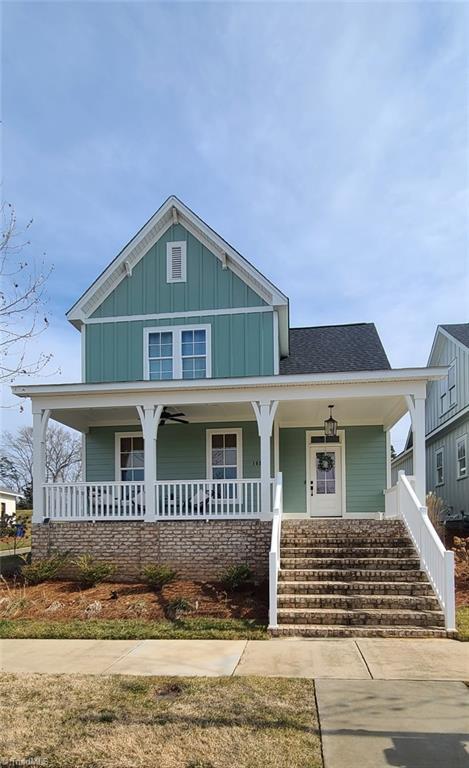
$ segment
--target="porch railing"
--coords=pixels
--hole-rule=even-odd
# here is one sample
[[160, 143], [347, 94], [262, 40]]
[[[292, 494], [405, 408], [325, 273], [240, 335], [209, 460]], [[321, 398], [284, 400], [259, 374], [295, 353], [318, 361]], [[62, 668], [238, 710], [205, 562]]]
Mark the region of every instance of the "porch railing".
[[78, 482], [76, 483], [52, 483], [44, 485], [45, 503], [45, 516], [53, 520], [75, 520], [124, 519], [143, 519], [145, 514], [144, 482], [104, 482], [100, 483]]
[[169, 520], [173, 519], [216, 518], [255, 518], [260, 515], [261, 501], [261, 483], [259, 479], [238, 479], [236, 480], [202, 480], [180, 481], [158, 481], [155, 485], [155, 510], [157, 519]]
[[445, 616], [445, 622], [446, 630], [455, 630], [455, 595], [454, 572], [454, 552], [446, 550], [428, 516], [427, 508], [421, 504], [412, 486], [410, 478], [400, 470], [393, 501], [396, 512], [396, 516], [402, 518], [420, 557], [421, 567], [425, 570], [434, 590]]
[[278, 622], [277, 617], [278, 590], [278, 574], [280, 566], [280, 552], [281, 530], [283, 507], [283, 486], [282, 473], [280, 472], [276, 475], [274, 490], [273, 515], [271, 541], [271, 546], [269, 556], [269, 626], [273, 628], [277, 627]]

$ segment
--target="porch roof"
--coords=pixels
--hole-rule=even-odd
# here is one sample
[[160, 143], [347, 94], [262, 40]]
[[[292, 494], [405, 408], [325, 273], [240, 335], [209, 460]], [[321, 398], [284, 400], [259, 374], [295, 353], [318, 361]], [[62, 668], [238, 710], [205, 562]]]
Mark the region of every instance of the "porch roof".
[[371, 371], [273, 376], [250, 378], [165, 381], [117, 382], [94, 384], [17, 385], [12, 388], [15, 395], [32, 398], [33, 410], [50, 409], [52, 419], [84, 432], [90, 425], [107, 424], [139, 424], [135, 405], [151, 407], [157, 404], [183, 408], [189, 421], [230, 421], [254, 419], [251, 401], [279, 400], [277, 415], [280, 425], [320, 425], [327, 415], [327, 404], [335, 403], [334, 415], [342, 425], [382, 424], [384, 428], [391, 428], [407, 411], [407, 396], [425, 396], [427, 381], [443, 378], [448, 370], [444, 367]]

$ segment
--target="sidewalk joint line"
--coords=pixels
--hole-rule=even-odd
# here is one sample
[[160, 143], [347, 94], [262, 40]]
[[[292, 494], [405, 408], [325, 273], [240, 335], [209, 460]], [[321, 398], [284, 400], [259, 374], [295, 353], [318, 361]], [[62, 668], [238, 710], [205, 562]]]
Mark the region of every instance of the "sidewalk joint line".
[[324, 753], [324, 747], [323, 743], [321, 723], [319, 706], [318, 702], [316, 686], [317, 680], [313, 678], [313, 693], [315, 708], [316, 708], [318, 728], [318, 734], [320, 746], [320, 750], [322, 765], [326, 768]]
[[363, 653], [359, 645], [357, 640], [355, 638], [354, 642], [356, 646], [360, 656], [361, 657], [368, 672], [370, 676], [370, 679], [374, 679], [373, 674], [372, 676], [371, 670]]
[[245, 644], [237, 662], [230, 676], [234, 676], [236, 672], [237, 668], [238, 668], [247, 648], [247, 646], [249, 641], [250, 640], [246, 639]]
[[107, 667], [100, 673], [98, 674], [106, 674], [112, 667], [115, 664], [123, 659], [139, 647], [141, 646], [144, 641], [143, 639], [138, 641], [136, 645], [129, 649], [116, 659]]

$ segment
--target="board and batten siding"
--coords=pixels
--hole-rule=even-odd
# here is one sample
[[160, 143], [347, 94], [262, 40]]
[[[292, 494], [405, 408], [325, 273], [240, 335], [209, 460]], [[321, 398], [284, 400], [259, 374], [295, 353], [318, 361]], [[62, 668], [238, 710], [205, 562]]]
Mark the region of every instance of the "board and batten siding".
[[443, 414], [440, 413], [440, 401], [441, 383], [437, 381], [430, 382], [427, 386], [426, 417], [426, 435], [456, 416], [468, 406], [469, 402], [469, 350], [439, 332], [434, 351], [430, 363], [436, 366], [448, 366], [456, 360], [456, 404]]
[[[173, 224], [121, 282], [93, 313], [84, 338], [84, 380], [88, 383], [135, 381], [143, 380], [145, 368], [144, 329], [180, 325], [190, 326], [208, 324], [211, 329], [211, 374], [213, 378], [226, 378], [242, 376], [272, 375], [274, 371], [274, 346], [279, 342], [274, 337], [275, 327], [273, 313], [264, 300], [229, 268], [224, 269], [220, 260], [180, 224]], [[185, 282], [167, 282], [167, 243], [173, 241], [185, 241], [187, 246], [187, 273]], [[142, 319], [142, 315], [168, 314], [172, 317], [155, 320], [150, 317]], [[192, 317], [181, 317], [180, 312], [206, 312]], [[117, 320], [139, 315], [139, 319]], [[230, 310], [236, 310], [240, 314], [230, 314]], [[214, 309], [218, 314], [209, 314]], [[220, 314], [224, 309], [228, 314]]]
[[[452, 428], [444, 431], [426, 443], [427, 491], [432, 491], [439, 497], [456, 513], [469, 514], [469, 477], [458, 479], [457, 474], [456, 442], [458, 438], [467, 435], [468, 447], [469, 451], [469, 415]], [[436, 486], [436, 452], [442, 447], [444, 454], [444, 483]]]
[[[194, 423], [185, 425], [168, 424], [159, 427], [157, 445], [157, 472], [158, 480], [192, 480], [205, 479], [207, 475], [206, 433], [208, 429], [242, 429], [243, 478], [258, 478], [260, 474], [260, 452], [257, 424], [254, 420], [234, 423]], [[138, 425], [124, 426], [91, 427], [86, 437], [86, 478], [88, 482], [112, 481], [116, 480], [115, 453], [115, 434], [119, 432], [142, 432]]]
[[86, 354], [85, 361], [86, 383], [96, 383], [118, 381], [139, 381], [144, 379], [144, 328], [152, 328], [184, 325], [189, 327], [207, 323], [211, 328], [212, 378], [224, 378], [242, 376], [272, 375], [274, 371], [274, 325], [272, 312], [203, 316], [192, 318], [183, 318], [175, 316], [171, 319], [112, 322], [86, 326]]
[[[146, 314], [170, 313], [240, 307], [266, 306], [265, 301], [229, 269], [224, 269], [220, 260], [181, 225], [177, 224], [171, 226], [147, 253], [142, 258], [133, 269], [131, 276], [125, 278], [102, 303], [92, 315], [93, 318]], [[187, 245], [187, 278], [185, 282], [167, 283], [166, 244], [172, 241], [185, 241]]]
[[[356, 426], [344, 427], [345, 435], [346, 487], [346, 514], [357, 515], [384, 512], [384, 491], [386, 480], [386, 440], [382, 426]], [[294, 514], [306, 514], [306, 430], [319, 428], [313, 426], [305, 428], [301, 427], [281, 428], [279, 449], [280, 469], [283, 473], [284, 499], [284, 512]]]
[[399, 471], [404, 471], [406, 475], [410, 476], [413, 475], [413, 452], [411, 448], [405, 455], [400, 455], [392, 462], [391, 475], [391, 484], [393, 485], [397, 484]]

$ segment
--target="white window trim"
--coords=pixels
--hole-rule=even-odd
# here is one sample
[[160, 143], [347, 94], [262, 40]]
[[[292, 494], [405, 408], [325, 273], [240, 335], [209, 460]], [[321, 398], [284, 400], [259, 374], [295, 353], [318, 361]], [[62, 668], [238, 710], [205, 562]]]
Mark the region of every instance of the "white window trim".
[[[121, 438], [134, 437], [143, 437], [143, 431], [134, 430], [136, 431], [122, 432], [115, 432], [115, 478], [116, 482], [125, 482], [121, 480], [120, 452], [120, 446]], [[142, 483], [145, 481], [137, 481]], [[145, 466], [143, 468], [145, 471]]]
[[223, 429], [206, 429], [206, 461], [207, 479], [212, 481], [212, 469], [213, 471], [211, 450], [212, 448], [212, 436], [215, 435], [237, 434], [237, 479], [243, 479], [243, 456], [242, 433], [242, 428], [225, 428]]
[[[166, 283], [183, 283], [187, 282], [187, 245], [186, 241], [171, 241], [166, 243], [167, 270]], [[181, 247], [181, 278], [172, 278], [172, 249], [174, 246]]]
[[[435, 487], [439, 487], [445, 484], [445, 451], [443, 447], [435, 449]], [[441, 466], [442, 474], [442, 478], [440, 482], [438, 480], [438, 476], [437, 457], [441, 452], [442, 458], [442, 462]]]
[[[186, 325], [161, 326], [144, 328], [143, 341], [144, 367], [144, 380], [150, 380], [149, 363], [149, 335], [152, 333], [158, 333], [171, 332], [173, 335], [173, 374], [172, 379], [164, 380], [155, 380], [163, 383], [170, 380], [182, 379], [182, 331], [205, 330], [206, 334], [206, 380], [212, 377], [211, 329], [211, 324], [188, 324]], [[187, 379], [184, 381], [197, 381], [197, 379]]]
[[[468, 478], [468, 437], [467, 433], [460, 436], [456, 439], [456, 474], [457, 480], [462, 480]], [[459, 469], [458, 450], [459, 446], [462, 442], [465, 447], [466, 467], [466, 471], [462, 474]]]
[[[457, 405], [457, 389], [456, 366], [456, 359], [453, 359], [451, 363], [448, 366], [448, 374], [445, 379], [442, 380], [440, 384], [439, 400], [440, 408], [440, 417], [444, 416]], [[449, 373], [452, 368], [454, 371], [454, 382], [455, 398], [454, 402], [450, 402]], [[445, 404], [443, 408], [443, 397], [445, 397]]]

